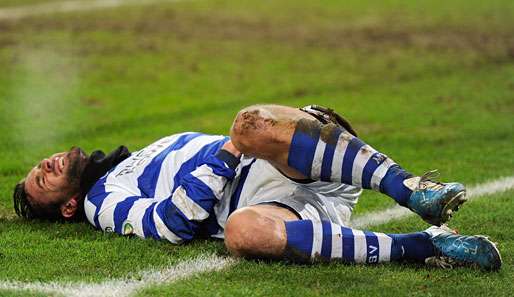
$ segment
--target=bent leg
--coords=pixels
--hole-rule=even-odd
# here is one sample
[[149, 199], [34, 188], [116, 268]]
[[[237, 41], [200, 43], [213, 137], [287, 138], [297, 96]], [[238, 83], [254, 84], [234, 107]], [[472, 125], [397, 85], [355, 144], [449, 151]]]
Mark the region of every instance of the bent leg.
[[303, 120], [317, 121], [314, 117], [295, 108], [276, 105], [254, 105], [241, 110], [236, 117], [230, 131], [231, 140], [238, 150], [244, 154], [268, 161], [285, 174], [290, 177], [298, 179], [307, 179], [308, 177], [292, 167], [288, 166], [288, 156], [292, 138], [298, 121]]
[[294, 213], [284, 208], [270, 205], [260, 205], [243, 208], [233, 213], [228, 219], [225, 231], [225, 243], [229, 251], [236, 256], [279, 259], [288, 259], [301, 262], [320, 259], [342, 261], [348, 263], [361, 263], [372, 264], [381, 262], [398, 261], [406, 260], [420, 262], [434, 255], [434, 248], [429, 235], [424, 232], [405, 234], [387, 234], [355, 230], [326, 221], [298, 220]]
[[309, 179], [344, 183], [368, 189], [372, 189], [382, 192], [396, 200], [401, 205], [406, 206], [412, 190], [403, 185], [404, 180], [413, 176], [404, 170], [391, 159], [386, 156], [335, 124], [323, 124], [310, 115], [298, 109], [289, 107], [273, 105], [256, 105], [244, 109], [238, 113], [231, 130], [231, 139], [235, 146], [244, 154], [267, 160], [282, 172], [290, 177], [298, 179]]

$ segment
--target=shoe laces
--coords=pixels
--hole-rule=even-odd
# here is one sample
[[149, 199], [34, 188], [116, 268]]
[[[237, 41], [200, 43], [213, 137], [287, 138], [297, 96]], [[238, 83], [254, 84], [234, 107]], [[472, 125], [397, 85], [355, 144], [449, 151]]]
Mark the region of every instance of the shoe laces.
[[480, 265], [477, 263], [457, 259], [444, 256], [439, 252], [436, 255], [425, 259], [425, 264], [426, 264], [430, 266], [436, 267], [444, 269], [451, 269], [459, 267], [466, 267], [478, 269], [480, 268]]
[[444, 187], [444, 184], [435, 180], [439, 178], [440, 174], [437, 169], [426, 172], [422, 175], [418, 183], [416, 190], [423, 190], [429, 188], [429, 187], [434, 189], [435, 191]]
[[[452, 269], [456, 267], [471, 266], [475, 264], [463, 260], [446, 256], [437, 248], [434, 248], [435, 254], [434, 256], [426, 258], [425, 262], [427, 265], [444, 269]], [[454, 230], [450, 229], [444, 225], [446, 230], [452, 234], [450, 236], [459, 234]]]
[[440, 268], [447, 269], [453, 269], [458, 263], [457, 261], [449, 257], [444, 256], [440, 255], [435, 255], [437, 256], [430, 257], [425, 259], [425, 263], [428, 265]]

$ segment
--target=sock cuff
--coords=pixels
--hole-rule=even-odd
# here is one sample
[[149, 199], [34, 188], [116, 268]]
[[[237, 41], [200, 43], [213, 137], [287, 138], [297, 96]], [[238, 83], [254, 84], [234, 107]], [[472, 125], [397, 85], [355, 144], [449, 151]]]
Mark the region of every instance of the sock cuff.
[[285, 258], [295, 262], [308, 262], [310, 261], [313, 242], [314, 231], [312, 221], [308, 220], [299, 220], [297, 221], [289, 221], [285, 222], [287, 241], [285, 253]]

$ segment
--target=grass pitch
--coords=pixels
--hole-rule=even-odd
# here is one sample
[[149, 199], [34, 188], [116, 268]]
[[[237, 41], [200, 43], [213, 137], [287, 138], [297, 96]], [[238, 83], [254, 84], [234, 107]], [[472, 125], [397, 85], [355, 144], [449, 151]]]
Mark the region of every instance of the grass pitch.
[[[510, 1], [310, 1], [250, 1], [192, 1], [33, 17], [17, 21], [0, 21], [0, 248], [0, 280], [39, 281], [75, 281], [94, 282], [134, 274], [141, 270], [164, 266], [206, 253], [226, 254], [222, 242], [200, 241], [184, 246], [173, 246], [168, 243], [102, 234], [86, 224], [26, 223], [13, 216], [11, 197], [12, 187], [36, 161], [56, 151], [79, 145], [89, 152], [95, 149], [109, 150], [122, 143], [134, 151], [163, 136], [184, 131], [226, 134], [236, 112], [244, 106], [257, 103], [275, 103], [298, 106], [314, 103], [333, 107], [350, 119], [363, 139], [418, 175], [429, 169], [439, 168], [445, 181], [457, 180], [469, 185], [514, 174], [514, 2]], [[449, 225], [463, 232], [488, 234], [498, 242], [504, 258], [504, 268], [498, 273], [488, 273], [467, 269], [444, 271], [409, 265], [352, 266], [339, 264], [302, 266], [263, 262], [243, 261], [223, 272], [204, 274], [169, 285], [153, 287], [140, 292], [139, 296], [211, 296], [430, 295], [468, 296], [473, 295], [510, 296], [514, 277], [513, 195], [512, 191], [469, 202]], [[394, 205], [392, 200], [380, 194], [365, 192], [356, 211], [357, 215]], [[423, 229], [428, 226], [415, 217], [373, 228], [383, 232], [409, 232]], [[23, 295], [27, 292], [2, 291], [0, 295]], [[13, 1], [0, 0], [0, 6], [13, 6]]]

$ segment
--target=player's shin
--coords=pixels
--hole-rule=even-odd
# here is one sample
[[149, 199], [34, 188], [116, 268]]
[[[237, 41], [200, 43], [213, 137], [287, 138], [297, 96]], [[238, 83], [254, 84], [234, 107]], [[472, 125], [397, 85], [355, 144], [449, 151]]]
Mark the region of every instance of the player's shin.
[[413, 176], [398, 165], [394, 161], [335, 124], [324, 124], [311, 120], [303, 119], [298, 121], [289, 149], [288, 160], [288, 165], [314, 180], [340, 182], [361, 187], [367, 189], [372, 189], [382, 192], [396, 200], [401, 205], [406, 206], [412, 191], [403, 184], [404, 180]]
[[429, 235], [424, 232], [405, 234], [388, 234], [356, 230], [345, 227], [326, 221], [319, 222], [307, 220], [285, 222], [287, 236], [286, 257], [294, 261], [307, 262], [305, 261], [319, 260], [326, 261], [337, 260], [349, 263], [360, 263], [371, 264], [394, 261], [406, 261], [423, 262], [426, 258], [434, 256], [434, 248]]

